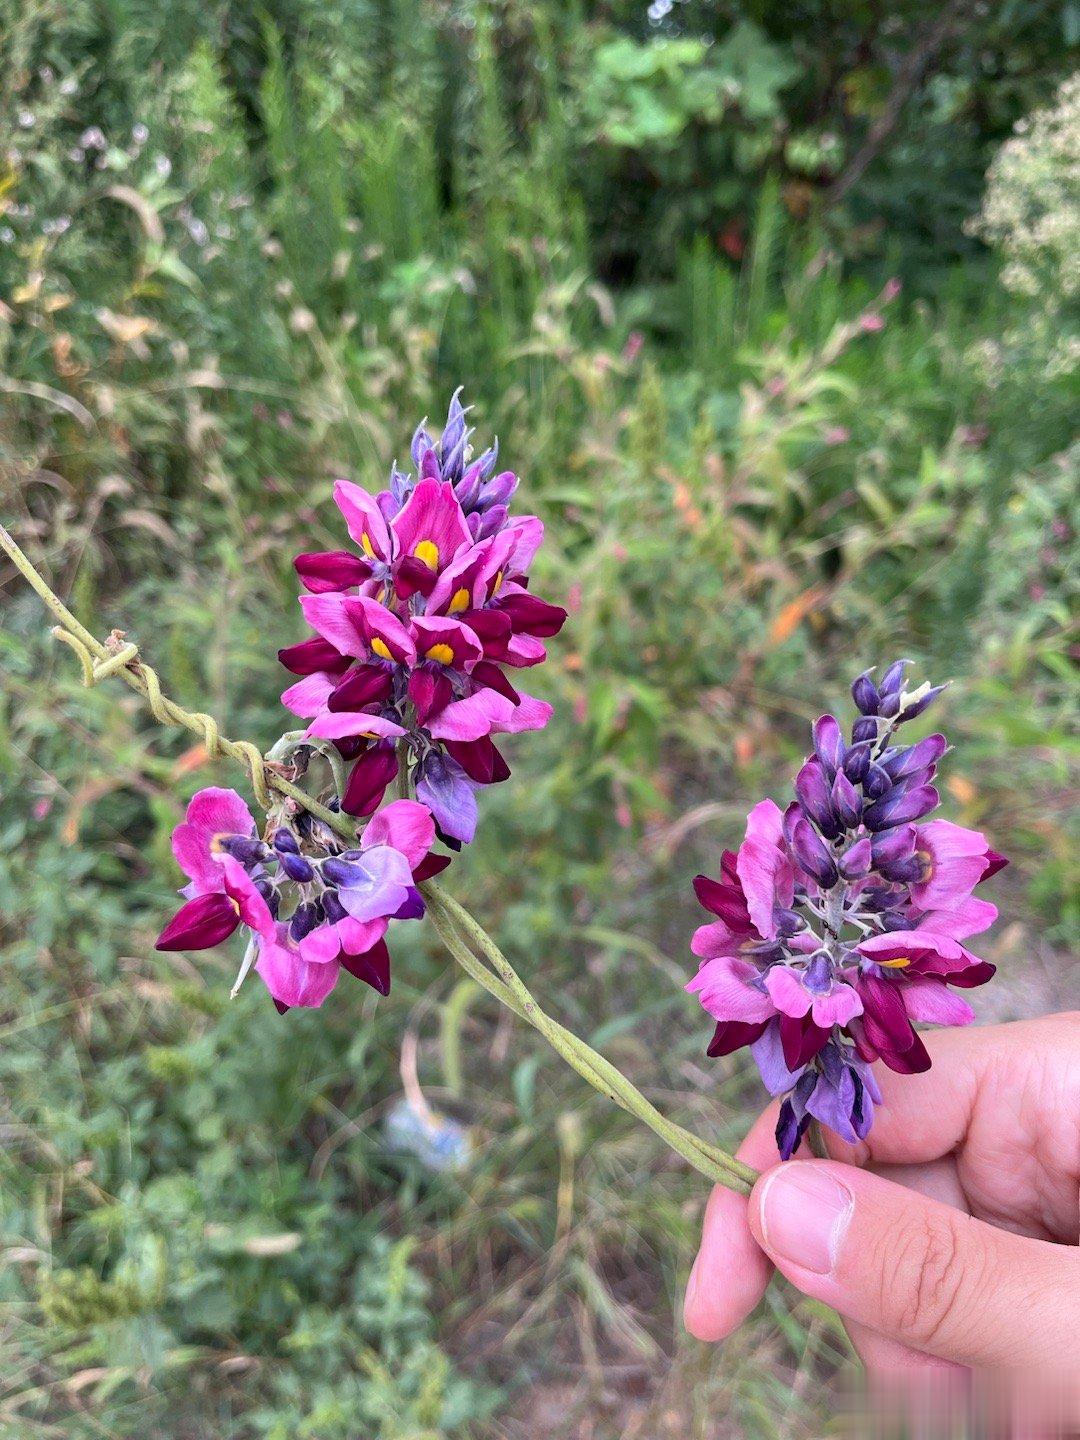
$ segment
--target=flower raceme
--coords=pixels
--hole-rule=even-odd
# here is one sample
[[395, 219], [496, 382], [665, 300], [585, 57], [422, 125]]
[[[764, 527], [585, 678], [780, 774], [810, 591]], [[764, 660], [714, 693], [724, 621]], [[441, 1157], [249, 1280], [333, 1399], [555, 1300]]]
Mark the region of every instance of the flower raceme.
[[769, 799], [752, 809], [740, 850], [723, 854], [719, 879], [699, 875], [693, 884], [700, 903], [716, 918], [696, 931], [691, 947], [703, 963], [687, 988], [717, 1022], [708, 1054], [720, 1057], [748, 1044], [767, 1088], [781, 1100], [776, 1142], [784, 1160], [795, 1152], [812, 1117], [850, 1142], [867, 1135], [881, 1097], [869, 1064], [877, 1059], [902, 1074], [924, 1071], [931, 1060], [912, 1022], [967, 1024], [975, 1017], [968, 1003], [949, 988], [968, 989], [990, 980], [995, 967], [971, 954], [963, 942], [992, 925], [997, 908], [972, 892], [1007, 862], [990, 848], [984, 836], [942, 819], [927, 819], [940, 799], [932, 783], [947, 741], [938, 733], [909, 746], [897, 743], [896, 730], [930, 706], [942, 687], [905, 688], [906, 661], [889, 666], [877, 683], [867, 671], [851, 687], [859, 713], [847, 741], [835, 716], [823, 715], [812, 728], [813, 750], [794, 781], [796, 798], [783, 812]]
[[543, 524], [534, 516], [511, 517], [508, 506], [518, 482], [512, 471], [495, 472], [497, 445], [472, 460], [465, 411], [455, 393], [441, 437], [435, 441], [421, 425], [410, 446], [416, 477], [392, 468], [389, 487], [374, 496], [346, 479], [337, 481], [334, 496], [356, 549], [300, 555], [294, 564], [308, 592], [300, 602], [313, 637], [279, 652], [283, 665], [301, 678], [283, 693], [283, 704], [309, 722], [309, 736], [334, 743], [352, 768], [340, 805], [349, 815], [371, 815], [404, 763], [418, 799], [430, 808], [441, 839], [453, 849], [473, 839], [477, 819], [476, 788], [506, 779], [510, 771], [492, 736], [544, 728], [552, 707], [520, 691], [506, 673], [540, 664], [547, 657], [543, 641], [559, 632], [567, 612], [531, 594], [527, 572], [543, 538]]
[[[393, 468], [389, 488], [373, 496], [347, 480], [338, 481], [334, 495], [356, 550], [300, 555], [294, 564], [307, 590], [300, 603], [314, 635], [279, 653], [285, 666], [301, 678], [281, 696], [286, 706], [309, 722], [305, 738], [333, 745], [350, 768], [342, 792], [327, 798], [331, 809], [368, 822], [355, 845], [297, 807], [277, 806], [261, 837], [244, 801], [233, 790], [206, 789], [195, 796], [173, 838], [174, 855], [188, 879], [184, 905], [158, 938], [159, 950], [213, 947], [243, 926], [251, 940], [240, 979], [252, 961], [280, 1010], [322, 1005], [344, 969], [386, 994], [391, 983], [385, 935], [390, 921], [420, 918], [425, 910], [417, 885], [451, 862], [430, 849], [438, 838], [452, 851], [473, 838], [477, 811], [475, 791], [511, 773], [491, 736], [544, 727], [552, 707], [519, 691], [506, 674], [546, 659], [544, 640], [560, 630], [567, 612], [532, 595], [527, 572], [544, 535], [540, 520], [508, 513], [517, 478], [510, 472], [494, 473], [497, 446], [472, 459], [465, 411], [455, 393], [439, 440], [420, 426], [410, 446], [416, 478]], [[397, 776], [418, 796], [383, 804], [387, 788]]]
[[438, 873], [450, 859], [430, 853], [436, 836], [430, 812], [419, 802], [402, 799], [386, 805], [368, 824], [356, 848], [302, 813], [295, 824], [274, 827], [267, 842], [258, 838], [254, 819], [241, 797], [233, 790], [209, 788], [196, 793], [188, 807], [186, 821], [173, 831], [173, 855], [190, 881], [183, 891], [186, 902], [158, 937], [158, 950], [195, 950], [213, 947], [243, 925], [250, 934], [256, 968], [279, 1009], [319, 1006], [334, 989], [342, 968], [385, 995], [390, 989], [389, 957], [384, 938], [391, 919], [417, 919], [425, 913], [416, 884]]

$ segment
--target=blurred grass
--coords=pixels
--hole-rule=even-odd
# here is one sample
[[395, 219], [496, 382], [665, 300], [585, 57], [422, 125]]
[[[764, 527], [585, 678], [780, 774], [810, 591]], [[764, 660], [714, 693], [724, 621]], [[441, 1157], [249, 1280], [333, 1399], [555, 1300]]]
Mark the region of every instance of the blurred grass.
[[[1075, 782], [1075, 388], [1003, 347], [1025, 310], [994, 281], [992, 260], [926, 263], [917, 224], [868, 253], [852, 210], [801, 215], [771, 156], [739, 173], [740, 262], [695, 208], [708, 187], [641, 147], [615, 156], [580, 127], [589, 77], [639, 108], [658, 94], [632, 95], [608, 26], [550, 4], [457, 16], [402, 2], [392, 7], [177, 6], [167, 26], [151, 7], [34, 4], [4, 11], [5, 166], [0, 325], [2, 515], [88, 622], [130, 630], [182, 702], [210, 708], [230, 731], [269, 745], [284, 723], [272, 650], [301, 634], [290, 556], [340, 542], [331, 481], [345, 472], [373, 485], [459, 381], [549, 529], [537, 585], [572, 611], [537, 685], [557, 706], [549, 731], [514, 742], [514, 779], [485, 797], [481, 838], [452, 879], [548, 1004], [680, 1121], [734, 1145], [761, 1099], [741, 1059], [707, 1062], [700, 1019], [682, 990], [695, 909], [687, 880], [739, 836], [749, 802], [784, 790], [813, 716], [842, 702], [846, 675], [898, 652], [955, 683], [940, 716], [956, 745], [945, 783], [952, 815], [986, 828], [1015, 864], [997, 883], [1003, 917], [987, 946], [1003, 977], [977, 999], [984, 1020], [1076, 1003], [1070, 785]], [[155, 730], [124, 691], [81, 691], [32, 597], [6, 584], [0, 641], [0, 1430], [14, 1436], [455, 1438], [814, 1437], [831, 1424], [833, 1383], [850, 1372], [848, 1346], [833, 1317], [779, 1289], [720, 1353], [682, 1336], [678, 1305], [705, 1198], [694, 1177], [460, 981], [426, 932], [399, 940], [389, 1001], [344, 991], [318, 1014], [277, 1017], [253, 986], [226, 1004], [231, 958], [158, 956], [150, 947], [176, 879], [167, 838], [191, 790], [239, 779], [180, 737]], [[469, 1125], [474, 1158], [460, 1174], [435, 1176], [385, 1145], [380, 1123], [411, 1078], [408, 1035], [428, 1102]], [[879, 295], [895, 261], [915, 282], [891, 304]], [[748, 121], [710, 119], [718, 146]], [[883, 213], [907, 191], [902, 156]], [[796, 95], [762, 126], [798, 120]], [[968, 135], [949, 162], [972, 166]]]

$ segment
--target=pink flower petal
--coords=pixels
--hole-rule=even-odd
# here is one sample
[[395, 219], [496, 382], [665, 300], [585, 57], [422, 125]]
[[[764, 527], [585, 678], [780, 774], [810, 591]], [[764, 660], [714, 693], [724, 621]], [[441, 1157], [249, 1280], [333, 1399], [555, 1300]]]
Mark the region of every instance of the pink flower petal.
[[325, 709], [330, 697], [339, 681], [325, 672], [316, 672], [289, 686], [281, 695], [281, 703], [293, 713], [302, 718], [312, 718]]
[[312, 1008], [320, 1006], [335, 987], [340, 970], [339, 963], [311, 963], [304, 960], [289, 939], [286, 925], [277, 925], [274, 937], [261, 941], [255, 968], [275, 1000], [285, 1005]]
[[773, 965], [765, 975], [765, 984], [769, 995], [778, 1011], [794, 1018], [800, 1018], [810, 1011], [813, 998], [796, 972], [790, 968], [783, 965]]
[[974, 1012], [968, 1003], [949, 989], [943, 980], [932, 978], [914, 977], [903, 985], [902, 993], [907, 1012], [912, 1020], [947, 1025], [967, 1025], [975, 1019]]
[[400, 737], [407, 733], [401, 725], [382, 717], [361, 712], [340, 711], [336, 712], [324, 711], [315, 718], [306, 733], [312, 736], [328, 739], [339, 739], [360, 735], [383, 739]]
[[386, 560], [390, 558], [390, 537], [385, 520], [373, 496], [361, 487], [347, 480], [337, 480], [334, 489], [334, 499], [345, 520], [350, 535], [366, 557]]
[[[435, 842], [435, 828], [431, 812], [426, 806], [415, 801], [402, 799], [393, 802], [377, 811], [365, 828], [360, 845], [365, 849], [377, 844], [388, 845], [404, 854], [411, 869], [415, 869]], [[362, 948], [369, 949], [374, 939]]]
[[756, 969], [746, 962], [730, 956], [704, 961], [695, 977], [685, 987], [688, 992], [697, 995], [702, 1006], [714, 1018], [722, 1021], [735, 1020], [749, 1022], [763, 1021], [777, 1013], [770, 997], [748, 983], [757, 976]]

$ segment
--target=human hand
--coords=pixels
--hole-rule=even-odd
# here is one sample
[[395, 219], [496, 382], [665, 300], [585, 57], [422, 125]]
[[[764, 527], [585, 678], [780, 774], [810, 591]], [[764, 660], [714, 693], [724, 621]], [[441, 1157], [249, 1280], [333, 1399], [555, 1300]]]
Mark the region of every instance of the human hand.
[[701, 1247], [688, 1284], [684, 1312], [686, 1328], [700, 1340], [719, 1341], [736, 1329], [762, 1297], [774, 1266], [802, 1292], [837, 1309], [867, 1370], [884, 1372], [961, 1365], [1080, 1375], [1080, 1096], [1080, 1012], [994, 1027], [925, 1034], [934, 1065], [926, 1074], [902, 1075], [874, 1066], [885, 1099], [867, 1140], [852, 1147], [824, 1131], [829, 1160], [801, 1159], [775, 1164], [776, 1103], [762, 1114], [739, 1151], [740, 1158], [765, 1170], [748, 1200], [718, 1187], [708, 1201]]

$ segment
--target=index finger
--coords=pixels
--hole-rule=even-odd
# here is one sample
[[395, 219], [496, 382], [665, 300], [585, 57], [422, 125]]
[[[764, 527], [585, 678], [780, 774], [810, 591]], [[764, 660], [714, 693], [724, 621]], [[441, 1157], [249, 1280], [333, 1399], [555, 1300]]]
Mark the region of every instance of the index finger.
[[[700, 1249], [691, 1272], [684, 1303], [684, 1325], [698, 1340], [718, 1342], [736, 1329], [761, 1299], [774, 1269], [752, 1235], [747, 1222], [747, 1198], [718, 1185], [711, 1193], [705, 1212]], [[737, 1151], [737, 1157], [758, 1169], [766, 1169], [778, 1163], [775, 1134], [780, 1102], [774, 1101], [758, 1118]]]

